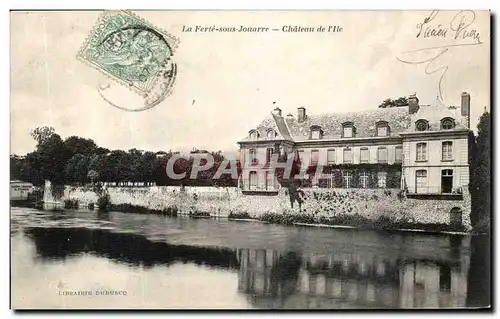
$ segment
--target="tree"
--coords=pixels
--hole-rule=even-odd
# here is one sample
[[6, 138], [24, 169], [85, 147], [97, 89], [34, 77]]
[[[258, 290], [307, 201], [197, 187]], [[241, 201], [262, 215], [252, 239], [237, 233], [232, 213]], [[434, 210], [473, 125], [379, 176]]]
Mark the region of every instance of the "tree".
[[40, 144], [37, 149], [36, 159], [41, 176], [45, 180], [50, 180], [55, 185], [62, 185], [65, 181], [65, 172], [64, 172], [66, 164], [69, 158], [69, 154], [60, 136], [54, 133]]
[[95, 154], [98, 147], [92, 139], [88, 139], [76, 136], [72, 136], [65, 139], [64, 143], [66, 147], [71, 154], [71, 156], [75, 155], [76, 154], [81, 154], [86, 155]]
[[383, 101], [378, 107], [381, 108], [388, 108], [397, 107], [408, 106], [408, 99], [405, 97], [400, 97], [397, 99], [393, 100], [389, 98]]
[[470, 190], [472, 202], [471, 219], [472, 227], [482, 220], [489, 220], [490, 216], [491, 202], [491, 152], [490, 148], [491, 142], [490, 128], [491, 124], [491, 114], [485, 110], [485, 111], [481, 116], [477, 125], [478, 133], [477, 137], [472, 142], [470, 153], [471, 155], [471, 173]]
[[89, 170], [87, 177], [90, 179], [92, 184], [94, 184], [97, 179], [98, 181], [99, 175], [95, 170]]
[[30, 134], [37, 143], [37, 145], [40, 145], [53, 135], [55, 134], [55, 131], [53, 127], [50, 127], [44, 126], [42, 127], [38, 127], [34, 129], [30, 132]]

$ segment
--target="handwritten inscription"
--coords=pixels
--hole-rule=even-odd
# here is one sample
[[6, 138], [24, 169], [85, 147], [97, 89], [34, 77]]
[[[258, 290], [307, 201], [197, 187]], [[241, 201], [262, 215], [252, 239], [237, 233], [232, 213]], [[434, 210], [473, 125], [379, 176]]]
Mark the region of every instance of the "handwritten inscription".
[[[445, 44], [437, 46], [419, 48], [407, 51], [402, 53], [403, 57], [396, 57], [402, 63], [418, 65], [421, 64], [426, 64], [425, 73], [429, 75], [441, 72], [441, 76], [438, 82], [438, 96], [442, 101], [442, 81], [449, 68], [445, 63], [440, 66], [436, 66], [438, 60], [446, 55], [452, 47], [458, 48], [460, 47], [482, 45], [481, 33], [473, 27], [476, 16], [475, 12], [471, 10], [467, 10], [461, 11], [454, 15], [452, 19], [447, 22], [438, 20], [439, 10], [434, 10], [419, 23], [416, 26], [417, 31], [416, 38], [421, 39], [443, 39]], [[433, 54], [430, 58], [420, 59], [415, 57], [418, 52], [429, 53]]]
[[440, 11], [435, 10], [420, 23], [416, 25], [418, 32], [416, 36], [418, 38], [432, 38], [437, 37], [446, 38], [451, 36], [455, 40], [466, 40], [470, 39], [479, 44], [482, 43], [480, 34], [476, 29], [469, 28], [475, 20], [475, 12], [470, 10], [460, 12], [456, 14], [447, 27], [439, 23], [437, 25], [432, 23]]

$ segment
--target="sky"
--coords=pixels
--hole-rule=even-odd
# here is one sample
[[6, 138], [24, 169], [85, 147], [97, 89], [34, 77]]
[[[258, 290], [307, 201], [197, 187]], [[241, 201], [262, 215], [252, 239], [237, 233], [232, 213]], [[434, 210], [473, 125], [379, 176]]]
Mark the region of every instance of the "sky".
[[[475, 128], [484, 109], [490, 110], [490, 13], [486, 11], [465, 12], [441, 11], [436, 14], [429, 11], [256, 11], [252, 12], [238, 11], [140, 11], [136, 13], [157, 27], [167, 31], [181, 41], [173, 57], [178, 71], [172, 94], [156, 107], [142, 112], [126, 112], [110, 105], [101, 98], [95, 87], [107, 79], [99, 71], [77, 60], [76, 56], [102, 12], [96, 11], [40, 12], [11, 12], [11, 154], [22, 155], [34, 150], [35, 142], [28, 133], [37, 126], [52, 126], [63, 138], [75, 135], [92, 139], [100, 146], [112, 149], [172, 150], [187, 151], [194, 148], [233, 153], [238, 149], [237, 144], [277, 106], [286, 114], [296, 114], [297, 107], [304, 106], [308, 113], [343, 112], [375, 109], [385, 98], [396, 98], [416, 93], [421, 104], [430, 104], [438, 98], [448, 105], [460, 105], [460, 92], [467, 91], [471, 96], [471, 128]], [[250, 33], [182, 32], [184, 26], [198, 26], [266, 27], [281, 29], [285, 26], [319, 27], [340, 26], [343, 32], [332, 33], [324, 32], [302, 33], [286, 32]], [[415, 63], [433, 59], [448, 45], [452, 45], [431, 63]], [[426, 17], [430, 18], [418, 37], [419, 25]]]

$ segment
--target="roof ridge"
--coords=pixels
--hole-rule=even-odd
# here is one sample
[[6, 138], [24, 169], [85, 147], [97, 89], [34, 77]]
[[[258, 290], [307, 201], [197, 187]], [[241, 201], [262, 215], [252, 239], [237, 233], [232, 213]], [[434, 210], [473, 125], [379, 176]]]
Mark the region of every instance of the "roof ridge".
[[310, 116], [312, 117], [329, 115], [330, 116], [338, 115], [337, 116], [343, 115], [354, 114], [381, 113], [386, 112], [389, 110], [397, 110], [403, 112], [408, 112], [407, 108], [406, 110], [404, 109], [409, 107], [407, 106], [400, 106], [402, 107], [381, 108], [373, 109], [356, 111], [340, 112], [325, 112], [308, 114], [308, 118]]

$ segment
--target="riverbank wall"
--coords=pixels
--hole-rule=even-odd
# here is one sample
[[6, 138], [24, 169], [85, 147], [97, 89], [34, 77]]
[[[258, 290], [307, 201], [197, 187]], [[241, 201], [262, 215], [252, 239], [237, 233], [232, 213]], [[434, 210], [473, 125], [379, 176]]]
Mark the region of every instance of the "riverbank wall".
[[[324, 220], [337, 220], [357, 218], [374, 221], [383, 219], [406, 225], [417, 224], [459, 224], [461, 229], [468, 231], [471, 229], [470, 218], [470, 196], [467, 191], [459, 197], [437, 198], [432, 197], [412, 198], [402, 195], [399, 189], [303, 189], [301, 197], [303, 201], [299, 208], [298, 202], [294, 201], [293, 208], [287, 188], [283, 188], [275, 195], [266, 194], [256, 195], [245, 195], [239, 188], [194, 187], [155, 186], [151, 187], [109, 187], [108, 191], [112, 204], [116, 205], [125, 204], [143, 207], [153, 210], [175, 209], [180, 212], [207, 212], [224, 216], [229, 214], [244, 215], [257, 219], [266, 214], [280, 214], [295, 215], [306, 214], [318, 220], [318, 224]], [[77, 199], [83, 205], [97, 202], [97, 196], [91, 189], [87, 188], [66, 186], [64, 192], [63, 199]]]

